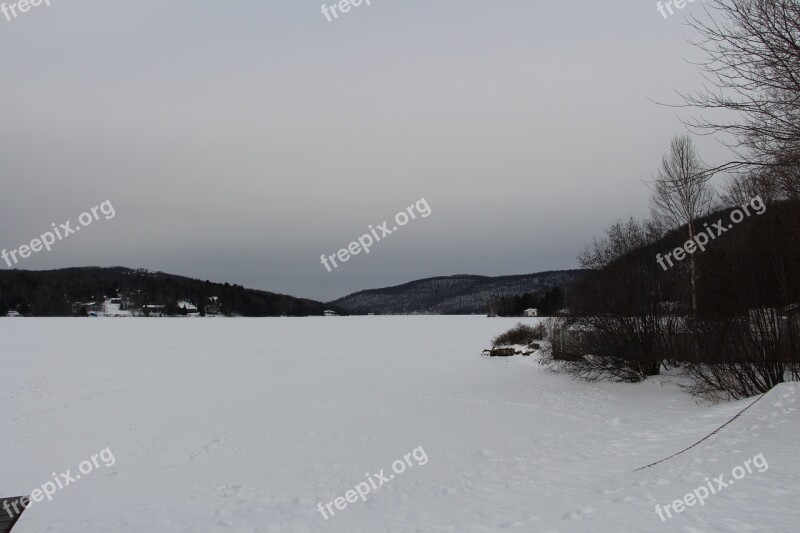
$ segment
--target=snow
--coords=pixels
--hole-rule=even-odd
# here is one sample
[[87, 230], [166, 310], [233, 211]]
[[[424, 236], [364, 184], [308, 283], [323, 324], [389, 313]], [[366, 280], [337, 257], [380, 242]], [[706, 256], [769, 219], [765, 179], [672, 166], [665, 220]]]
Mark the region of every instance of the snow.
[[103, 305], [104, 311], [102, 316], [111, 317], [130, 317], [134, 315], [130, 311], [121, 309], [121, 304], [112, 302], [115, 300], [110, 298], [105, 300]]
[[[753, 399], [714, 406], [700, 405], [668, 376], [633, 385], [581, 382], [540, 369], [533, 357], [487, 358], [480, 355], [494, 337], [521, 320], [480, 317], [374, 317], [181, 320], [0, 319], [0, 497], [25, 494], [108, 447], [117, 461], [110, 467], [103, 466], [26, 511], [14, 532], [353, 532], [445, 532], [794, 531], [800, 518], [796, 500], [800, 485], [796, 438], [799, 425], [795, 383], [779, 386], [713, 436], [678, 456], [644, 470], [635, 470], [669, 456], [701, 440], [752, 403]], [[770, 468], [750, 475], [662, 523], [654, 509], [682, 496], [760, 453]], [[381, 470], [391, 472], [392, 463], [421, 445], [429, 460], [413, 467], [326, 521], [317, 509]]]

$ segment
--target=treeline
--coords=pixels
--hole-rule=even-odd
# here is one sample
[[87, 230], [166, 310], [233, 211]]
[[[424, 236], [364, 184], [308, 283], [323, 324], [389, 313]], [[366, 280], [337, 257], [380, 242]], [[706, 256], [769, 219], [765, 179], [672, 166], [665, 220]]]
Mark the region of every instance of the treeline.
[[226, 316], [262, 317], [267, 316], [321, 316], [327, 307], [323, 303], [264, 291], [247, 289], [240, 285], [197, 280], [185, 277], [140, 269], [87, 267], [45, 271], [0, 270], [0, 316], [5, 316], [10, 311], [16, 311], [25, 316], [64, 316], [79, 315], [85, 312], [79, 304], [94, 302], [102, 303], [104, 299], [122, 297], [123, 306], [132, 310], [141, 310], [146, 305], [164, 306], [162, 315], [179, 315], [178, 301], [188, 301], [197, 306], [199, 314], [205, 314], [210, 298], [216, 297], [215, 311]]
[[559, 287], [554, 287], [551, 289], [543, 292], [535, 293], [525, 293], [521, 295], [509, 297], [503, 297], [493, 302], [487, 306], [487, 314], [490, 316], [513, 317], [522, 316], [527, 309], [537, 309], [539, 316], [553, 316], [564, 309], [565, 305], [565, 298], [564, 291]]
[[[613, 225], [606, 238], [594, 243], [581, 258], [586, 264], [604, 262], [595, 272], [576, 284], [569, 296], [570, 316], [556, 325], [553, 337], [555, 356], [574, 360], [566, 369], [588, 380], [609, 377], [635, 382], [669, 367], [682, 366], [694, 379], [696, 391], [709, 397], [721, 392], [738, 399], [762, 392], [787, 379], [796, 379], [800, 368], [800, 259], [800, 200], [787, 200], [770, 203], [763, 214], [739, 223], [717, 238], [703, 251], [695, 252], [694, 268], [686, 257], [665, 270], [656, 258], [685, 245], [686, 227], [660, 238], [654, 226], [632, 220]], [[695, 221], [703, 229], [723, 220], [726, 228], [733, 209], [724, 209]]]
[[[699, 132], [727, 134], [734, 154], [730, 162], [714, 167], [706, 166], [688, 135], [676, 135], [653, 180], [646, 183], [652, 191], [651, 215], [643, 220], [625, 219], [610, 226], [605, 237], [595, 241], [578, 257], [582, 265], [595, 271], [577, 284], [569, 294], [569, 318], [549, 323], [555, 365], [585, 379], [615, 378], [634, 382], [667, 368], [681, 367], [691, 379], [693, 391], [707, 398], [741, 398], [764, 392], [786, 380], [798, 380], [800, 369], [800, 46], [800, 0], [735, 0], [709, 3], [714, 23], [690, 22], [699, 35], [698, 44], [708, 59], [699, 65], [709, 83], [706, 91], [686, 96], [684, 104], [702, 111], [724, 109], [732, 112], [723, 123], [695, 117], [688, 124]], [[720, 189], [711, 185], [711, 177], [726, 174], [726, 184]]]

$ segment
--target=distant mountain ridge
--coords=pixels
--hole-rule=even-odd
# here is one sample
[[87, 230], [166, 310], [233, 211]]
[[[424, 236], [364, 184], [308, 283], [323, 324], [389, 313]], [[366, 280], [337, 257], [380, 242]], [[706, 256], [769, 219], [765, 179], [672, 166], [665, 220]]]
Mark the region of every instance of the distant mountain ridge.
[[554, 287], [565, 289], [587, 274], [589, 270], [561, 270], [522, 275], [511, 275], [494, 277], [473, 275], [460, 275], [426, 278], [391, 287], [360, 291], [330, 302], [329, 305], [342, 308], [353, 314], [399, 314], [418, 313], [441, 314], [484, 314], [489, 303], [501, 298], [545, 291]]

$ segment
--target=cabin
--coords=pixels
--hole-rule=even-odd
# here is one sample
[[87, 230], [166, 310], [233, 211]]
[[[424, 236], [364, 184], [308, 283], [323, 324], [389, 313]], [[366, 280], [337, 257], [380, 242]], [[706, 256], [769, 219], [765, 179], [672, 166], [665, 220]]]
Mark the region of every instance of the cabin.
[[538, 317], [539, 315], [538, 309], [534, 308], [529, 308], [524, 311], [524, 316], [527, 317]]
[[158, 305], [151, 304], [142, 306], [142, 309], [146, 317], [147, 316], [154, 316], [158, 317], [163, 316], [164, 309], [165, 305]]
[[180, 301], [177, 305], [179, 313], [186, 316], [199, 316], [199, 311], [197, 307], [193, 303], [186, 301]]
[[325, 310], [323, 315], [327, 317], [334, 316], [332, 317], [339, 316], [335, 311], [329, 310]]
[[85, 316], [97, 316], [103, 314], [104, 308], [103, 303], [93, 302], [87, 302], [83, 303], [79, 302], [72, 303], [72, 312], [74, 315]]

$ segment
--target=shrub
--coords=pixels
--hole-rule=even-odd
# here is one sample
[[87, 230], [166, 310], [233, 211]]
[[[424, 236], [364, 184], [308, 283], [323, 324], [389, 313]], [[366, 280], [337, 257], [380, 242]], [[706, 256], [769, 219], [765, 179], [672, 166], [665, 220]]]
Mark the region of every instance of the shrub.
[[637, 382], [659, 373], [662, 361], [679, 349], [680, 337], [674, 334], [681, 322], [664, 317], [657, 321], [639, 317], [572, 317], [568, 319], [557, 319], [546, 325], [550, 347], [543, 355], [541, 361], [544, 365], [577, 378], [589, 381], [607, 380], [631, 382]]
[[512, 345], [530, 344], [535, 341], [540, 341], [544, 339], [545, 333], [544, 327], [541, 322], [535, 326], [519, 323], [511, 329], [499, 335], [492, 340], [493, 347]]

